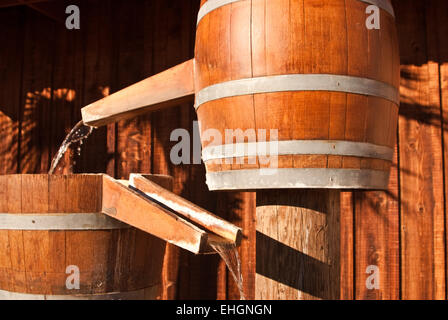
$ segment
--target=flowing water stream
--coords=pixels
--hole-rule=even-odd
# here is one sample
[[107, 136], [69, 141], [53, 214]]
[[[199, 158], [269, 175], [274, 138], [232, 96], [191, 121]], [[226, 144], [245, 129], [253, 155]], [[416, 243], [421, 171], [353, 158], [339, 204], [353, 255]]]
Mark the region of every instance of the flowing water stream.
[[241, 269], [241, 263], [238, 252], [237, 247], [233, 244], [214, 243], [210, 243], [210, 246], [219, 254], [226, 264], [228, 269], [231, 273], [240, 293], [240, 299], [245, 300], [243, 289], [243, 279]]
[[[80, 143], [80, 147], [86, 139], [93, 133], [94, 127], [88, 126], [83, 123], [83, 121], [79, 121], [74, 127], [66, 137], [52, 161], [50, 169], [48, 174], [54, 174], [57, 167], [60, 162], [70, 146], [75, 143]], [[78, 147], [78, 154], [79, 156], [81, 151]]]

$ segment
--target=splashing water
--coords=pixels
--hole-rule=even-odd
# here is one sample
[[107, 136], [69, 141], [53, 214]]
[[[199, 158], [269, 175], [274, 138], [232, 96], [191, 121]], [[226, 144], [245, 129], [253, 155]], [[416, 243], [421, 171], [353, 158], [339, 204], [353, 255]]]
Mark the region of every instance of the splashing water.
[[234, 244], [226, 243], [211, 242], [210, 245], [221, 257], [226, 264], [234, 279], [240, 293], [240, 299], [245, 300], [243, 289], [243, 279], [241, 271], [241, 263], [238, 252], [237, 248]]
[[75, 143], [79, 143], [80, 145], [77, 150], [77, 154], [79, 155], [81, 150], [81, 146], [84, 140], [90, 136], [94, 129], [94, 127], [89, 126], [85, 125], [83, 121], [79, 121], [74, 127], [66, 137], [63, 142], [61, 146], [55, 156], [52, 160], [51, 166], [48, 174], [54, 174], [54, 172], [61, 160], [64, 155], [67, 151], [70, 146]]

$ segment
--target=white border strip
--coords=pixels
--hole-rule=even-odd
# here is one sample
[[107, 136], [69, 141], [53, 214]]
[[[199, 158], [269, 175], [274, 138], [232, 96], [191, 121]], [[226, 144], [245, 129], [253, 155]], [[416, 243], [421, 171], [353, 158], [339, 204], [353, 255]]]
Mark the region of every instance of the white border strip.
[[197, 24], [198, 25], [201, 20], [208, 14], [213, 11], [219, 8], [224, 6], [235, 2], [243, 1], [245, 0], [208, 0], [200, 9], [198, 13]]
[[[208, 0], [200, 9], [198, 13], [197, 26], [201, 20], [208, 14], [213, 11], [219, 8], [232, 3], [240, 1], [245, 1], [243, 0]], [[394, 10], [391, 4], [386, 0], [357, 0], [366, 3], [375, 5], [380, 8], [384, 10], [390, 14], [395, 18]]]
[[158, 286], [148, 288], [135, 291], [127, 292], [118, 292], [102, 294], [66, 295], [47, 295], [33, 294], [19, 293], [1, 290], [0, 291], [0, 300], [141, 300], [145, 299], [149, 294], [149, 297], [155, 299], [155, 291], [160, 287]]
[[215, 172], [207, 173], [207, 185], [211, 191], [220, 190], [245, 190], [268, 189], [294, 189], [306, 188], [315, 189], [319, 188], [330, 189], [387, 189], [389, 177], [389, 172], [373, 170], [346, 169], [304, 168], [281, 168], [279, 169], [264, 169], [238, 170]]
[[78, 213], [42, 214], [20, 214], [0, 213], [0, 230], [82, 230], [106, 230], [131, 228], [128, 225], [100, 213], [88, 213], [82, 214]]
[[367, 143], [344, 141], [316, 140], [292, 140], [288, 141], [280, 141], [258, 142], [229, 144], [216, 146], [207, 147], [203, 149], [202, 156], [204, 162], [212, 160], [245, 157], [269, 156], [284, 155], [329, 155], [352, 156], [358, 157], [379, 159], [391, 161], [394, 153], [394, 149], [387, 147]]
[[365, 78], [341, 75], [319, 74], [289, 74], [287, 75], [282, 75], [240, 79], [216, 84], [205, 88], [199, 91], [196, 96], [195, 108], [197, 109], [203, 104], [212, 101], [224, 98], [254, 94], [293, 91], [329, 91], [350, 93], [378, 97], [386, 99], [399, 106], [400, 96], [398, 89], [386, 83], [370, 79]]

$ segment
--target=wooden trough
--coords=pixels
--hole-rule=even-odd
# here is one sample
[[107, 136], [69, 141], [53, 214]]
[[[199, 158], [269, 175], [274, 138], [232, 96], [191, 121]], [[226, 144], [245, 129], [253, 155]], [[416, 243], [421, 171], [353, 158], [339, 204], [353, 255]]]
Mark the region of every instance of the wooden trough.
[[[190, 215], [194, 215], [193, 223], [145, 195], [145, 191], [151, 191], [154, 197], [170, 197], [172, 205], [182, 198], [171, 193], [172, 178], [164, 176], [134, 176], [136, 187], [130, 188], [127, 182], [117, 181], [106, 175], [84, 175], [0, 175], [0, 299], [156, 299], [160, 293], [162, 266], [166, 241], [197, 254], [212, 252], [209, 242], [239, 243], [241, 235], [241, 230], [199, 208], [190, 208]], [[189, 206], [188, 201], [182, 200], [179, 205]], [[216, 223], [220, 228], [210, 225], [209, 221]], [[76, 276], [79, 280], [79, 286], [76, 285]], [[212, 233], [215, 228], [219, 234]], [[204, 221], [208, 224], [202, 228]], [[72, 280], [72, 285], [66, 284]]]
[[[169, 106], [183, 98], [195, 97], [195, 107], [200, 124], [203, 158], [207, 171], [206, 179], [210, 190], [257, 190], [257, 270], [256, 297], [270, 299], [322, 298], [335, 299], [339, 297], [339, 189], [387, 189], [395, 144], [399, 99], [399, 55], [394, 13], [390, 0], [315, 0], [311, 1], [255, 0], [202, 0], [197, 22], [195, 58], [83, 108], [82, 113], [84, 123], [97, 126]], [[366, 8], [373, 4], [379, 12], [380, 30], [366, 28]], [[266, 155], [276, 162], [266, 161]]]

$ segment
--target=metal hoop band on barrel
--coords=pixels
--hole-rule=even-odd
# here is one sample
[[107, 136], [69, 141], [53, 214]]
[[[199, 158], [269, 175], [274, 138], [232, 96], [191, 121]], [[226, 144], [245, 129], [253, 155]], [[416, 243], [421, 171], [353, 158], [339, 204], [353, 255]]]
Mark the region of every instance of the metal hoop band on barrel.
[[231, 171], [211, 172], [207, 173], [207, 185], [211, 191], [218, 190], [234, 190], [281, 189], [305, 188], [310, 189], [327, 188], [334, 189], [384, 189], [388, 185], [389, 173], [385, 171], [357, 169], [346, 169], [304, 168], [283, 168], [275, 169], [266, 169], [232, 170]]
[[282, 75], [251, 78], [230, 81], [217, 84], [207, 87], [199, 91], [196, 96], [195, 108], [197, 109], [203, 104], [212, 101], [225, 98], [254, 94], [293, 91], [330, 91], [357, 94], [382, 98], [395, 103], [398, 107], [400, 98], [398, 89], [386, 83], [375, 80], [365, 78], [342, 75], [318, 74], [289, 74], [287, 75]]
[[289, 141], [278, 141], [260, 142], [240, 143], [206, 147], [203, 149], [202, 156], [204, 162], [212, 160], [232, 158], [246, 157], [286, 155], [328, 155], [351, 156], [366, 158], [371, 158], [392, 161], [394, 150], [391, 148], [367, 143], [344, 141], [314, 140], [291, 140]]
[[[242, 1], [248, 1], [246, 0], [208, 0], [200, 9], [198, 15], [197, 24], [208, 14], [213, 11], [219, 8], [232, 3]], [[368, 4], [375, 5], [380, 8], [384, 10], [394, 17], [395, 17], [394, 10], [391, 4], [386, 0], [357, 0]]]
[[0, 213], [0, 230], [109, 230], [130, 228], [130, 226], [108, 217], [100, 213], [88, 213], [84, 214], [76, 213], [58, 213], [50, 214], [46, 213], [40, 214], [20, 214]]
[[91, 294], [69, 295], [51, 295], [33, 294], [19, 293], [1, 290], [0, 291], [0, 300], [142, 300], [148, 297], [148, 296], [154, 300], [160, 287], [161, 286], [157, 285], [152, 287], [135, 291], [127, 292], [119, 292], [100, 294]]

